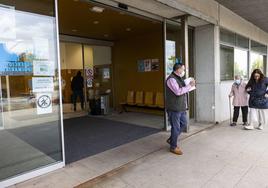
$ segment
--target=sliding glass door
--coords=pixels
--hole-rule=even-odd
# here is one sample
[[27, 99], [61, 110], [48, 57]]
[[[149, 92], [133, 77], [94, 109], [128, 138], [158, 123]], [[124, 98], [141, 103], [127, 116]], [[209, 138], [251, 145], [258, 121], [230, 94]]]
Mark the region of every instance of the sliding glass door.
[[55, 164], [63, 161], [61, 135], [61, 122], [59, 88], [59, 78], [57, 44], [57, 34], [54, 0], [12, 0], [8, 1], [4, 0], [0, 0], [0, 81], [1, 92], [0, 119], [0, 186], [2, 181], [28, 172]]

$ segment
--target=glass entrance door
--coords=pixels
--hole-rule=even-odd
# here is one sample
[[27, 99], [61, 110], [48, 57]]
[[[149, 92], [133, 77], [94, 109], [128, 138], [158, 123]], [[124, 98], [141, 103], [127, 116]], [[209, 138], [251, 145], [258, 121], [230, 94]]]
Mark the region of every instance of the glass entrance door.
[[85, 91], [84, 86], [85, 82], [84, 77], [84, 65], [83, 61], [84, 59], [83, 55], [84, 53], [82, 44], [75, 43], [61, 42], [60, 45], [61, 68], [62, 82], [62, 90], [63, 110], [64, 114], [85, 112], [87, 106], [85, 103]]
[[[172, 73], [174, 64], [182, 62], [185, 65], [186, 69], [186, 76], [193, 77], [195, 73], [194, 69], [193, 54], [193, 30], [188, 28], [186, 25], [182, 19], [181, 22], [176, 22], [168, 20], [166, 20], [165, 25], [165, 78], [166, 78]], [[191, 92], [188, 96], [189, 114], [188, 114], [190, 119], [193, 119], [195, 115], [195, 99], [194, 92]], [[171, 128], [167, 120], [166, 122], [166, 129], [168, 130]], [[187, 128], [186, 132], [189, 129]]]
[[0, 79], [0, 130], [4, 128], [3, 119], [3, 101], [2, 98], [3, 100], [2, 95], [2, 89], [1, 80], [1, 76]]
[[60, 110], [58, 75], [57, 33], [54, 1], [36, 0], [24, 0], [26, 1], [16, 0], [8, 1], [4, 0], [0, 0], [0, 82], [0, 100], [0, 128], [0, 163], [0, 187], [2, 187], [2, 181], [12, 178], [31, 171], [46, 168], [49, 166], [63, 164], [62, 147], [61, 117]]
[[[165, 79], [172, 73], [173, 69], [173, 65], [177, 62], [178, 62], [182, 61], [183, 55], [183, 46], [184, 48], [183, 41], [183, 35], [182, 28], [180, 23], [167, 20], [166, 19], [165, 26]], [[166, 112], [166, 128], [167, 130], [171, 129], [171, 127], [168, 121], [167, 114]]]

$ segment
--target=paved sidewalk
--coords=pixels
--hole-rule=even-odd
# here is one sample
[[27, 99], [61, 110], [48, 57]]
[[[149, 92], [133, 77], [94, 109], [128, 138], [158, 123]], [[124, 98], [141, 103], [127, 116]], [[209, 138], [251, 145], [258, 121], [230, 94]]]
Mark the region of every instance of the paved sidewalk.
[[168, 148], [162, 149], [136, 161], [121, 169], [108, 175], [83, 184], [78, 187], [82, 188], [84, 187], [105, 188], [176, 188], [174, 187], [191, 188], [199, 187], [210, 188], [226, 187], [257, 188], [268, 187], [268, 127], [264, 130], [242, 130], [242, 126], [231, 127], [226, 123], [197, 134], [182, 141], [182, 147], [184, 152], [184, 156], [177, 156], [168, 152]]
[[[124, 145], [115, 148], [104, 152], [81, 160], [70, 164], [63, 168], [47, 174], [27, 181], [16, 185], [11, 187], [16, 188], [69, 188], [77, 186], [87, 181], [98, 177], [106, 173], [119, 169], [140, 159], [145, 158], [155, 152], [160, 151], [165, 147], [164, 152], [169, 154], [170, 153], [165, 151], [167, 147], [166, 140], [169, 136], [170, 133], [164, 131], [159, 133], [151, 135]], [[185, 138], [200, 131], [209, 127], [214, 126], [207, 124], [200, 124], [196, 123], [191, 125], [190, 133], [184, 133], [181, 138]]]

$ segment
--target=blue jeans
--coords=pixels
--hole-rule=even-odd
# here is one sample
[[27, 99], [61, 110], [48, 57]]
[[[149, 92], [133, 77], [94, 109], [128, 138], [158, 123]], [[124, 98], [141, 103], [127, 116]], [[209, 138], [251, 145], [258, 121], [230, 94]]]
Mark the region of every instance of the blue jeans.
[[78, 96], [79, 96], [81, 104], [81, 108], [84, 109], [84, 99], [83, 90], [75, 90], [74, 92], [73, 90], [73, 94], [72, 98], [73, 96], [72, 101], [74, 106], [74, 110], [76, 110], [76, 101]]
[[181, 132], [187, 125], [187, 113], [185, 112], [180, 112], [168, 111], [168, 115], [169, 121], [171, 125], [171, 135], [169, 139], [170, 139], [170, 149], [175, 149], [177, 146], [177, 142], [178, 138], [181, 133]]

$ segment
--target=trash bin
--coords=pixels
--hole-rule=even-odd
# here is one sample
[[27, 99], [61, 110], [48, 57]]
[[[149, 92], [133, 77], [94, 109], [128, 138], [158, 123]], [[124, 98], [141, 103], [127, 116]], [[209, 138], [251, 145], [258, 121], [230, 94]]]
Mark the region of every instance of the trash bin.
[[91, 99], [89, 100], [90, 106], [90, 114], [93, 115], [101, 115], [102, 110], [101, 109], [101, 99]]
[[101, 114], [104, 115], [110, 114], [109, 113], [110, 109], [109, 108], [109, 94], [104, 94], [100, 95], [101, 110]]

